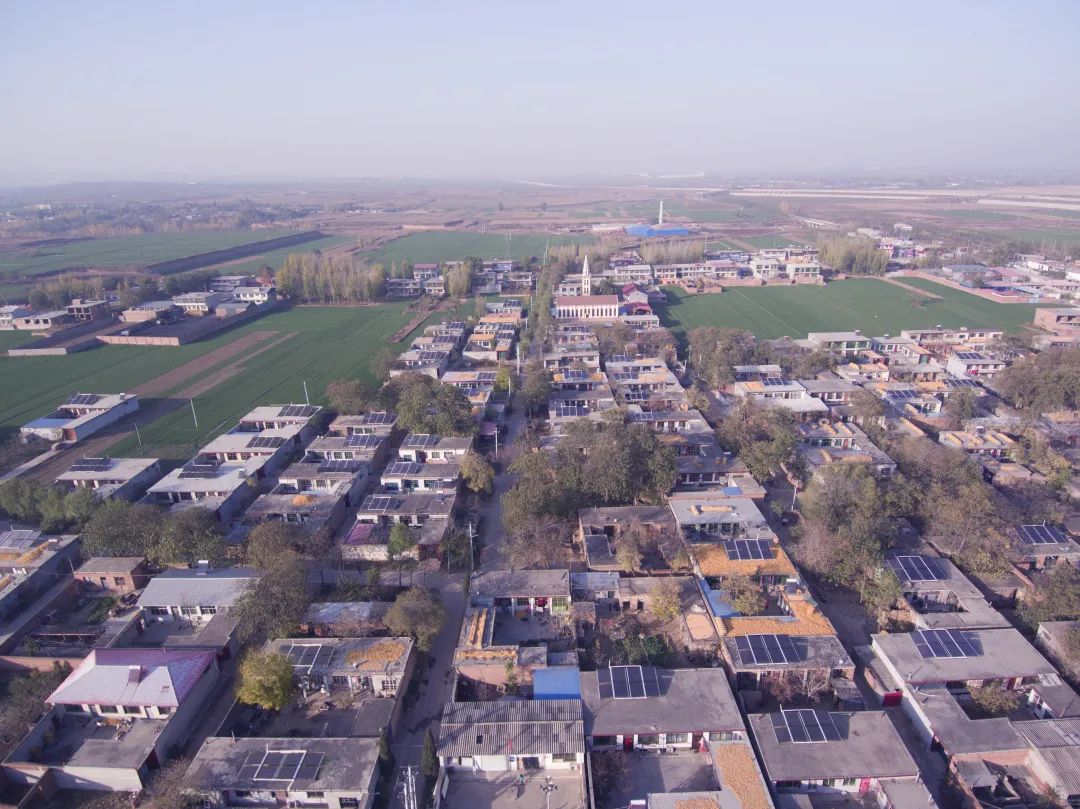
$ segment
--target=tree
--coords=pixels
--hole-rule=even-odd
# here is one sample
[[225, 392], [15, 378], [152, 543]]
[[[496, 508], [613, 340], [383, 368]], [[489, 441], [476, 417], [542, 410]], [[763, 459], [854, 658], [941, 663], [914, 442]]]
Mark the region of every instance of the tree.
[[387, 546], [387, 556], [390, 561], [397, 564], [399, 573], [399, 584], [402, 570], [402, 562], [417, 545], [418, 541], [413, 531], [403, 523], [394, 523], [391, 527], [389, 534]]
[[153, 773], [139, 800], [139, 809], [185, 809], [199, 805], [196, 798], [186, 792], [184, 780], [191, 761], [187, 758], [177, 758], [166, 762], [160, 769]]
[[281, 710], [289, 704], [294, 689], [292, 661], [282, 654], [255, 652], [248, 653], [241, 662], [239, 670], [239, 684], [237, 690], [237, 699], [243, 703], [257, 705], [269, 710]]
[[678, 584], [671, 578], [665, 578], [654, 587], [651, 594], [650, 607], [651, 612], [663, 621], [671, 621], [677, 618], [681, 613], [681, 595]]
[[736, 408], [722, 421], [717, 433], [718, 440], [725, 449], [736, 452], [745, 463], [753, 476], [759, 480], [768, 480], [780, 474], [786, 469], [793, 470], [798, 467], [797, 450], [799, 442], [792, 414], [788, 411], [772, 407], [763, 407], [746, 398], [742, 400]]
[[511, 695], [517, 693], [518, 683], [518, 678], [516, 666], [514, 660], [507, 660], [505, 667], [506, 693]]
[[777, 672], [766, 672], [761, 679], [761, 689], [769, 694], [773, 699], [782, 704], [806, 704], [815, 702], [821, 695], [829, 691], [831, 687], [829, 670], [812, 670]]
[[977, 394], [971, 388], [958, 388], [951, 391], [943, 408], [944, 412], [949, 416], [959, 425], [974, 417], [976, 413]]
[[513, 568], [547, 567], [551, 564], [563, 561], [567, 557], [566, 523], [549, 517], [519, 526], [505, 537], [501, 550], [503, 558]]
[[878, 249], [876, 243], [869, 239], [861, 237], [857, 238], [827, 238], [819, 240], [819, 254], [823, 263], [839, 272], [860, 275], [882, 275], [887, 268], [890, 258], [886, 252]]
[[464, 260], [446, 272], [446, 288], [450, 296], [458, 298], [465, 297], [470, 291], [472, 285], [473, 275], [471, 263]]
[[859, 593], [862, 604], [866, 607], [867, 611], [877, 619], [880, 625], [882, 616], [895, 607], [903, 598], [903, 590], [894, 572], [886, 568], [880, 568], [875, 571], [874, 575], [865, 579], [862, 583]]
[[471, 449], [463, 458], [461, 463], [460, 472], [467, 488], [477, 494], [490, 495], [493, 490], [495, 478], [494, 468], [480, 455]]
[[496, 372], [496, 376], [493, 389], [497, 392], [508, 392], [510, 388], [512, 378], [510, 368], [504, 364], [500, 364]]
[[396, 360], [396, 356], [391, 350], [384, 348], [376, 353], [371, 362], [371, 369], [376, 378], [381, 383], [390, 380], [390, 371]]
[[238, 634], [241, 641], [247, 643], [260, 643], [275, 637], [288, 636], [300, 622], [310, 603], [308, 587], [308, 566], [297, 559], [282, 559], [266, 570], [263, 575], [247, 588], [237, 604]]
[[989, 684], [968, 689], [975, 707], [976, 718], [989, 718], [1005, 716], [1018, 708], [1020, 701], [1019, 695], [1007, 690], [998, 684]]
[[155, 538], [145, 554], [157, 565], [182, 565], [191, 566], [200, 561], [207, 561], [214, 565], [222, 563], [225, 556], [225, 545], [220, 526], [215, 515], [206, 509], [195, 507], [168, 514], [161, 520]]
[[729, 599], [732, 607], [740, 614], [750, 616], [759, 614], [765, 610], [766, 603], [760, 584], [747, 576], [732, 576], [723, 580], [721, 586]]
[[418, 648], [422, 651], [430, 650], [432, 642], [443, 626], [445, 611], [442, 605], [429, 590], [418, 587], [412, 587], [400, 594], [388, 610], [383, 621], [393, 635], [413, 638]]
[[392, 770], [394, 763], [394, 757], [386, 735], [386, 731], [384, 727], [380, 732], [379, 736], [378, 753], [380, 763], [383, 769], [384, 774]]
[[421, 765], [421, 770], [426, 778], [431, 781], [437, 777], [439, 769], [439, 763], [434, 740], [430, 727], [425, 732], [422, 754]]
[[301, 543], [300, 531], [296, 526], [288, 523], [274, 521], [261, 523], [253, 527], [246, 537], [244, 557], [246, 564], [257, 569], [264, 570], [297, 558], [297, 550]]
[[55, 664], [51, 670], [43, 671], [35, 671], [25, 674], [12, 674], [7, 684], [4, 698], [0, 700], [0, 755], [6, 757], [24, 736], [45, 708], [45, 700], [60, 684], [71, 671], [68, 667]]
[[447, 385], [420, 374], [409, 374], [395, 379], [392, 386], [396, 396], [396, 411], [399, 427], [414, 433], [433, 433], [449, 436], [461, 436], [475, 434], [476, 423], [472, 413], [472, 405], [464, 391], [454, 386]]
[[546, 406], [551, 387], [548, 373], [539, 360], [530, 360], [527, 366], [524, 380], [520, 391], [520, 395], [530, 415], [533, 415], [536, 409], [541, 406]]
[[635, 542], [624, 540], [615, 542], [615, 558], [623, 572], [631, 574], [638, 570], [642, 564], [643, 556], [640, 549]]
[[154, 506], [139, 504], [133, 505], [124, 501], [111, 499], [102, 503], [90, 519], [81, 535], [82, 550], [88, 556], [144, 556], [155, 541], [162, 512]]
[[340, 415], [357, 415], [366, 411], [372, 396], [372, 391], [365, 383], [357, 379], [339, 379], [329, 383], [326, 389], [326, 398], [331, 408]]
[[1046, 350], [1032, 357], [1024, 357], [1006, 368], [995, 377], [995, 383], [1001, 396], [1018, 409], [1028, 411], [1037, 415], [1050, 412], [1080, 409], [1080, 348]]
[[1070, 563], [1058, 562], [1035, 580], [1035, 585], [1024, 597], [1020, 603], [1018, 613], [1024, 623], [1033, 630], [1042, 622], [1058, 620], [1080, 620], [1080, 570]]
[[689, 363], [697, 378], [713, 389], [717, 389], [734, 380], [733, 366], [747, 363], [752, 359], [754, 351], [754, 336], [748, 331], [726, 328], [700, 327], [691, 331], [688, 336], [689, 351], [688, 356]]

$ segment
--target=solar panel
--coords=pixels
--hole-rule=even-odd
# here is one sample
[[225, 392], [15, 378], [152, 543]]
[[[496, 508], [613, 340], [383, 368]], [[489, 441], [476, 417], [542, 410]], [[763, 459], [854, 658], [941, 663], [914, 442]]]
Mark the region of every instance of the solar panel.
[[945, 379], [946, 384], [952, 387], [977, 388], [981, 387], [977, 380], [971, 379], [953, 377], [949, 377]]
[[306, 752], [298, 771], [295, 780], [309, 781], [313, 781], [317, 780], [318, 772], [324, 757], [322, 753], [316, 753]]
[[375, 511], [379, 512], [388, 510], [391, 506], [392, 498], [387, 496], [369, 496], [365, 501], [361, 510], [367, 512]]
[[755, 539], [751, 540], [745, 539], [738, 540], [724, 540], [724, 546], [729, 558], [733, 560], [763, 560], [772, 558], [771, 545], [770, 540]]
[[32, 547], [40, 535], [37, 531], [30, 529], [14, 529], [6, 532], [0, 533], [0, 548], [21, 551]]
[[767, 386], [767, 387], [787, 385], [789, 383], [785, 379], [777, 377], [767, 377], [763, 379], [763, 385]]
[[279, 417], [290, 418], [309, 418], [318, 412], [318, 408], [306, 405], [288, 405], [281, 408], [279, 412]]
[[194, 467], [186, 468], [179, 472], [178, 479], [209, 479], [217, 476], [218, 472], [218, 466], [211, 467]]
[[73, 394], [66, 403], [69, 405], [83, 406], [93, 404], [98, 401], [101, 397], [95, 394]]
[[477, 380], [482, 383], [492, 383], [496, 382], [497, 372], [479, 372], [477, 375]]
[[976, 352], [955, 352], [953, 356], [963, 360], [981, 360], [985, 358], [982, 355]]
[[959, 630], [937, 629], [935, 630], [919, 630], [912, 632], [912, 639], [921, 656], [928, 659], [937, 658], [959, 658], [981, 656], [978, 638], [971, 633]]
[[110, 459], [106, 458], [84, 458], [75, 462], [69, 467], [69, 471], [105, 471], [109, 469], [111, 465]]
[[446, 355], [446, 351], [436, 351], [428, 350], [428, 351], [419, 351], [419, 360], [422, 362], [437, 362], [442, 360]]
[[936, 560], [928, 557], [910, 555], [912, 556], [898, 556], [889, 560], [889, 566], [901, 581], [911, 582], [926, 581], [938, 581], [946, 579]]
[[385, 471], [385, 476], [399, 476], [413, 474], [417, 474], [421, 469], [421, 464], [405, 461], [398, 461], [390, 464]]
[[364, 465], [362, 461], [343, 459], [332, 459], [322, 462], [317, 469], [317, 474], [340, 472], [354, 473], [360, 470]]
[[555, 415], [562, 418], [577, 417], [585, 417], [588, 413], [586, 408], [579, 406], [573, 405], [557, 404], [555, 408]]
[[761, 634], [735, 637], [735, 641], [740, 657], [744, 663], [753, 664], [774, 664], [795, 663], [803, 661], [807, 658], [805, 643], [801, 638], [798, 646], [790, 636], [770, 634]]
[[375, 449], [381, 444], [383, 439], [377, 436], [366, 434], [354, 434], [346, 437], [344, 447], [356, 449]]
[[773, 723], [778, 742], [815, 743], [840, 740], [841, 736], [831, 715], [827, 713], [819, 713], [810, 709], [795, 709], [793, 710], [781, 710], [780, 714], [773, 717]]
[[362, 423], [370, 425], [383, 425], [393, 423], [396, 419], [396, 415], [383, 411], [374, 411], [366, 414], [362, 417]]
[[1019, 526], [1018, 531], [1021, 541], [1025, 544], [1035, 545], [1056, 544], [1067, 542], [1063, 532], [1055, 526], [1043, 524], [1029, 524]]
[[588, 380], [588, 374], [586, 371], [578, 369], [569, 369], [564, 371], [562, 375], [564, 381], [584, 381]]
[[896, 390], [889, 393], [890, 398], [898, 400], [910, 400], [919, 397], [921, 394], [917, 391], [906, 389], [904, 390]]
[[427, 448], [434, 446], [439, 442], [439, 436], [432, 434], [409, 434], [402, 445], [407, 448], [416, 448], [420, 449]]
[[631, 360], [630, 356], [625, 354], [616, 354], [608, 357], [607, 360], [608, 363], [626, 363]]
[[259, 435], [252, 438], [248, 443], [248, 448], [257, 449], [277, 449], [285, 443], [285, 438], [278, 436], [263, 436]]

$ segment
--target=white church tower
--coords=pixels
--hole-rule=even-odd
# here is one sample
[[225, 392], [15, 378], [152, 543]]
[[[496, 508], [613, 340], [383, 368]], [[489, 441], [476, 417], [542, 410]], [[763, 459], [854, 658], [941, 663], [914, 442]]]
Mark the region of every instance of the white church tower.
[[591, 295], [592, 293], [591, 278], [587, 253], [583, 264], [581, 284], [581, 295]]

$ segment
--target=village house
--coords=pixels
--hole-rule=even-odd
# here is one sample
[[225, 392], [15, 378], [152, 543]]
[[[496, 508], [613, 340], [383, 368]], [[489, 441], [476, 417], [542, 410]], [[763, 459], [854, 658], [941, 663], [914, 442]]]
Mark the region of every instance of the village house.
[[871, 340], [858, 330], [852, 331], [824, 332], [810, 332], [805, 341], [812, 349], [820, 349], [839, 354], [845, 357], [854, 357], [871, 348]]
[[74, 298], [65, 308], [67, 313], [77, 322], [89, 322], [101, 320], [108, 320], [112, 317], [108, 302], [104, 300]]
[[121, 312], [120, 317], [121, 321], [128, 324], [138, 324], [158, 322], [173, 322], [184, 316], [184, 310], [171, 300], [161, 300], [159, 301], [147, 301], [135, 304]]
[[830, 712], [805, 708], [789, 708], [769, 714], [751, 714], [749, 720], [766, 779], [777, 793], [850, 793], [854, 795], [880, 795], [890, 782], [900, 781], [921, 789], [924, 798], [908, 805], [908, 809], [918, 806], [934, 806], [928, 792], [919, 784], [920, 770], [885, 711]]
[[159, 459], [153, 458], [98, 458], [84, 457], [72, 463], [68, 470], [60, 474], [54, 481], [57, 486], [67, 489], [89, 488], [102, 500], [112, 498], [133, 501], [140, 499], [148, 487], [160, 479], [163, 474]]
[[12, 645], [28, 629], [27, 622], [46, 610], [51, 600], [41, 598], [46, 594], [59, 594], [70, 581], [66, 579], [79, 561], [79, 543], [76, 536], [47, 536], [36, 530], [16, 528], [0, 532], [0, 650]]
[[29, 307], [17, 305], [4, 305], [0, 307], [0, 330], [15, 330], [19, 321], [33, 313]]
[[584, 509], [578, 511], [578, 528], [589, 568], [593, 570], [617, 570], [621, 568], [614, 555], [614, 546], [624, 532], [633, 531], [641, 534], [641, 538], [659, 542], [675, 539], [675, 522], [669, 509], [665, 506], [651, 506], [643, 505]]
[[369, 601], [349, 601], [347, 602], [313, 602], [306, 611], [299, 628], [301, 632], [318, 637], [358, 637], [379, 636], [389, 634], [383, 618], [391, 606], [391, 602]]
[[317, 638], [279, 638], [266, 643], [266, 651], [287, 657], [292, 664], [295, 678], [305, 693], [320, 690], [332, 694], [339, 689], [344, 689], [352, 695], [370, 695], [383, 703], [377, 708], [390, 721], [383, 723], [390, 728], [396, 727], [401, 711], [400, 704], [396, 699], [401, 689], [409, 685], [416, 659], [413, 640], [406, 637], [336, 637]]
[[698, 490], [672, 493], [668, 499], [668, 505], [674, 517], [680, 535], [687, 544], [723, 542], [728, 539], [760, 538], [769, 543], [775, 537], [757, 505], [750, 497], [731, 496], [723, 491], [707, 490]]
[[453, 351], [448, 348], [431, 348], [419, 349], [413, 348], [399, 355], [392, 365], [390, 371], [390, 377], [395, 377], [415, 373], [422, 374], [436, 380], [440, 378], [447, 368]]
[[460, 461], [452, 461], [421, 463], [406, 461], [396, 461], [387, 465], [382, 474], [380, 484], [387, 491], [451, 491], [457, 489], [460, 479]]
[[247, 738], [211, 737], [206, 739], [193, 759], [183, 779], [184, 791], [210, 807], [291, 806], [324, 807], [331, 809], [372, 809], [379, 780], [379, 743], [377, 738], [344, 737], [296, 738]]
[[258, 283], [257, 279], [253, 276], [245, 274], [236, 274], [232, 275], [223, 275], [210, 279], [209, 286], [212, 291], [221, 292], [231, 292], [238, 288], [245, 287], [256, 286]]
[[340, 436], [363, 435], [373, 435], [388, 436], [393, 432], [396, 426], [397, 418], [396, 413], [387, 411], [370, 411], [360, 415], [340, 415], [334, 418], [328, 429], [330, 434]]
[[219, 671], [214, 654], [202, 651], [119, 649], [94, 649], [45, 701], [50, 707], [4, 762], [8, 782], [29, 785], [49, 777], [61, 789], [140, 792], [153, 770], [169, 759], [191, 734], [218, 683]]
[[853, 393], [859, 387], [850, 381], [839, 378], [823, 379], [814, 379], [796, 380], [810, 396], [815, 397], [831, 407], [849, 404]]
[[957, 329], [944, 328], [939, 325], [933, 328], [919, 329], [907, 329], [901, 330], [901, 337], [909, 338], [925, 348], [944, 353], [953, 347], [962, 346], [968, 346], [974, 349], [1000, 339], [1004, 333], [1001, 329], [970, 329], [964, 326]]
[[398, 451], [399, 460], [425, 464], [458, 461], [473, 448], [473, 436], [462, 437], [415, 433], [409, 433], [403, 440]]
[[[772, 683], [794, 678], [796, 682], [809, 686], [808, 690], [830, 691], [839, 680], [849, 685], [854, 681], [855, 666], [836, 635], [747, 634], [724, 637], [720, 650], [724, 662], [734, 676], [736, 692], [767, 692]], [[748, 693], [743, 698], [749, 700], [754, 697]]]
[[219, 615], [231, 612], [245, 592], [262, 574], [252, 568], [238, 567], [215, 569], [202, 567], [191, 569], [169, 568], [149, 580], [136, 604], [143, 612], [147, 622], [179, 622], [199, 624], [209, 622]]
[[74, 316], [65, 309], [42, 312], [30, 312], [19, 317], [13, 319], [15, 329], [21, 330], [44, 331], [75, 321]]
[[231, 293], [223, 292], [211, 292], [193, 291], [174, 296], [171, 301], [187, 315], [192, 316], [207, 316], [216, 310], [219, 305], [232, 300]]
[[[378, 492], [365, 498], [357, 510], [355, 530], [367, 526], [389, 530], [396, 522], [414, 529], [418, 535], [418, 546], [412, 550], [414, 556], [434, 555], [445, 536], [456, 505], [457, 491], [414, 491], [405, 493], [389, 492]], [[385, 531], [377, 530], [359, 531], [353, 541], [360, 544], [365, 540], [373, 544], [367, 551], [376, 554], [365, 558], [386, 560]]]
[[139, 409], [139, 400], [137, 395], [125, 393], [112, 394], [75, 393], [52, 413], [34, 420], [22, 426], [20, 432], [24, 439], [33, 437], [51, 441], [77, 442], [84, 439], [105, 427], [120, 420]]
[[820, 399], [810, 394], [803, 385], [796, 381], [778, 377], [766, 377], [760, 380], [752, 379], [745, 381], [737, 381], [728, 386], [728, 391], [738, 398], [749, 398], [759, 404], [781, 407], [791, 412], [799, 420], [825, 415], [830, 411], [828, 405]]
[[918, 629], [985, 629], [1010, 627], [1008, 619], [990, 605], [976, 586], [949, 559], [922, 554], [890, 552], [885, 562], [898, 579], [904, 595], [904, 618]]
[[537, 570], [498, 570], [478, 572], [471, 578], [469, 596], [471, 605], [477, 607], [494, 607], [498, 610], [515, 613], [530, 614], [537, 613], [564, 614], [569, 611], [571, 598], [569, 571], [564, 569], [541, 569]]
[[1011, 457], [1016, 447], [1016, 441], [1004, 433], [996, 430], [979, 427], [972, 430], [965, 430], [953, 431], [943, 430], [938, 433], [938, 440], [940, 444], [953, 449], [957, 449], [974, 456], [987, 456], [999, 459], [1007, 459]]
[[747, 735], [740, 712], [724, 671], [717, 668], [682, 669], [662, 669], [651, 666], [613, 665], [594, 671], [580, 672], [581, 691], [584, 708], [584, 731], [589, 750], [613, 748], [625, 750], [699, 750], [706, 741], [718, 742], [747, 739]]
[[437, 746], [440, 764], [452, 774], [456, 770], [487, 773], [560, 770], [584, 770], [585, 744], [581, 702], [572, 698], [487, 702], [448, 702], [443, 709]]
[[357, 460], [305, 460], [286, 467], [278, 476], [278, 482], [270, 492], [260, 495], [245, 511], [242, 522], [253, 526], [265, 521], [283, 522], [298, 526], [306, 534], [328, 536], [334, 532], [344, 519], [347, 509], [358, 501], [367, 484], [369, 467], [365, 462]]
[[866, 464], [878, 478], [888, 478], [896, 471], [896, 463], [886, 453], [878, 448], [861, 429], [852, 423], [836, 422], [823, 420], [814, 422], [803, 422], [796, 425], [800, 440], [799, 453], [813, 474], [836, 463]]
[[1016, 541], [1012, 547], [1012, 559], [1021, 570], [1030, 573], [1045, 571], [1060, 562], [1080, 565], [1080, 545], [1063, 531], [1060, 526], [1044, 523], [1038, 524], [1024, 524], [1016, 527]]
[[946, 361], [946, 371], [958, 377], [975, 377], [992, 379], [994, 375], [1006, 367], [1006, 362], [985, 356], [979, 352], [971, 351], [956, 351], [949, 355]]
[[144, 588], [151, 578], [146, 558], [139, 556], [133, 557], [93, 557], [84, 562], [73, 574], [75, 580], [83, 583], [93, 590], [123, 594], [127, 594]]
[[257, 285], [251, 286], [240, 286], [233, 289], [232, 292], [233, 299], [238, 302], [262, 305], [276, 300], [276, 291], [273, 286]]
[[174, 470], [149, 487], [145, 496], [140, 502], [167, 507], [172, 510], [196, 507], [203, 508], [213, 513], [223, 523], [227, 523], [239, 515], [255, 497], [257, 493], [255, 482], [263, 465], [263, 458], [256, 457], [245, 461], [222, 462], [215, 460], [204, 462], [192, 461]]
[[380, 466], [389, 449], [388, 435], [384, 434], [358, 432], [347, 435], [338, 435], [334, 434], [316, 437], [306, 448], [304, 458], [306, 462], [331, 461], [348, 461], [363, 464], [370, 469]]
[[388, 298], [406, 298], [419, 297], [422, 292], [422, 281], [416, 278], [386, 278], [386, 294]]

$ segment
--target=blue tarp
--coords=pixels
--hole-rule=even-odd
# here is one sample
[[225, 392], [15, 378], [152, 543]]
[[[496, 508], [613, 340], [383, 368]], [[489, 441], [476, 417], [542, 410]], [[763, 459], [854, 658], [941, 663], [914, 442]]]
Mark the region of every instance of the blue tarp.
[[637, 225], [625, 227], [624, 231], [629, 235], [646, 238], [669, 236], [678, 236], [689, 235], [690, 231], [685, 227], [673, 225]]
[[572, 699], [581, 699], [580, 678], [580, 670], [575, 666], [556, 666], [533, 670], [533, 698], [537, 700]]

